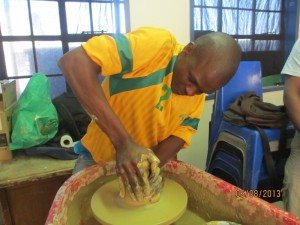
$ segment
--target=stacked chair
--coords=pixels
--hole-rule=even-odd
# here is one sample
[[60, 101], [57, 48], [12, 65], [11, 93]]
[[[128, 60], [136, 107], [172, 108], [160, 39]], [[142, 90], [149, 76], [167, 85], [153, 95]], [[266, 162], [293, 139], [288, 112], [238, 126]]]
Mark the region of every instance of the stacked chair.
[[[227, 110], [228, 105], [234, 101], [239, 96], [250, 91], [255, 91], [257, 96], [262, 96], [263, 92], [262, 84], [261, 65], [259, 61], [242, 61], [239, 66], [235, 76], [222, 88], [216, 91], [209, 131], [209, 146], [206, 165], [206, 171], [224, 180], [245, 190], [270, 190], [274, 189], [279, 190], [282, 186], [282, 181], [284, 173], [284, 166], [289, 153], [289, 144], [295, 132], [293, 125], [289, 124], [284, 130], [280, 129], [264, 129], [269, 142], [275, 168], [275, 180], [269, 177], [264, 159], [263, 146], [260, 134], [257, 130], [246, 127], [237, 126], [223, 120], [222, 113]], [[271, 202], [279, 199], [267, 198]], [[284, 132], [284, 138], [282, 135]]]

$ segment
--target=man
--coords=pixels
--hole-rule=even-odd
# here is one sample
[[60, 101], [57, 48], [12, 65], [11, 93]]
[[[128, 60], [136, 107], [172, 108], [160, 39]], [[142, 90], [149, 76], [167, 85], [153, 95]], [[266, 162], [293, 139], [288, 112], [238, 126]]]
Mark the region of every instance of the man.
[[[158, 162], [160, 167], [177, 154], [180, 149], [188, 147], [191, 141], [191, 137], [196, 131], [205, 101], [205, 93], [212, 93], [227, 83], [234, 74], [239, 64], [241, 55], [240, 47], [232, 37], [223, 33], [211, 33], [203, 36], [185, 46], [178, 44], [174, 36], [167, 30], [149, 27], [143, 27], [124, 35], [109, 36], [103, 35], [92, 38], [80, 47], [64, 55], [59, 61], [59, 65], [68, 83], [83, 106], [91, 116], [93, 120], [88, 128], [87, 133], [75, 147], [75, 151], [84, 155], [80, 158], [76, 167], [80, 169], [83, 161], [90, 159], [91, 164], [116, 160], [116, 171], [123, 181], [130, 184], [134, 193], [146, 184], [138, 164], [145, 155], [152, 173]], [[98, 73], [105, 77], [101, 87], [98, 83]]]
[[300, 193], [299, 189], [300, 185], [300, 133], [299, 135], [300, 127], [300, 62], [300, 39], [296, 41], [296, 42], [283, 68], [281, 73], [286, 75], [285, 83], [284, 96], [284, 103], [288, 111], [290, 117], [296, 129], [296, 132], [291, 144], [291, 152], [285, 166], [284, 186], [283, 191], [283, 200], [285, 209], [300, 217]]

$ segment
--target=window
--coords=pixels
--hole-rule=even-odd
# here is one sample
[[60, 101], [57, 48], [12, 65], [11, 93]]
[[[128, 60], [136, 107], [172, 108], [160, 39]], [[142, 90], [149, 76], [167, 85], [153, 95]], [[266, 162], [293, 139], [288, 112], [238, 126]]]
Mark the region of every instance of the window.
[[243, 52], [243, 56], [242, 60], [257, 60], [262, 62], [262, 68], [263, 76], [278, 73], [279, 74], [284, 62], [284, 50], [283, 17], [284, 0], [245, 0], [241, 1], [235, 0], [192, 0], [191, 3], [193, 7], [193, 21], [194, 39], [205, 33], [215, 31], [228, 33], [234, 37], [239, 43]]
[[81, 43], [93, 36], [105, 33], [125, 33], [128, 29], [127, 19], [128, 15], [128, 0], [23, 0], [0, 0], [0, 38], [1, 42], [0, 49], [0, 79], [5, 79], [10, 78], [17, 79], [17, 89], [18, 94], [22, 92], [31, 76], [37, 72], [45, 74], [49, 77], [51, 88], [51, 98], [66, 90], [66, 85], [57, 64], [58, 59], [65, 53], [70, 50], [81, 45]]

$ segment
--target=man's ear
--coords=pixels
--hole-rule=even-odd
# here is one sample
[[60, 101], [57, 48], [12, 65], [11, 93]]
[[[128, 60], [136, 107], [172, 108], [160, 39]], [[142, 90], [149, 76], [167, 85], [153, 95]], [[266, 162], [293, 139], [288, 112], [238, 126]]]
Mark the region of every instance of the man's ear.
[[195, 43], [193, 42], [191, 42], [187, 44], [184, 48], [182, 52], [183, 52], [183, 54], [187, 55], [191, 53], [195, 47]]

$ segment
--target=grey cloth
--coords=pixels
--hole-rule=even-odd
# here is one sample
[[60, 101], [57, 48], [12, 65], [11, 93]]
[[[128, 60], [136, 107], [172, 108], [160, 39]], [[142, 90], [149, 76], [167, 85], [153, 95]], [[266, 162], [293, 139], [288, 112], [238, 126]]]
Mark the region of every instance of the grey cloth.
[[25, 153], [26, 155], [35, 156], [48, 156], [55, 159], [70, 160], [72, 160], [78, 158], [78, 154], [74, 153], [73, 148], [54, 147], [52, 146], [37, 146], [31, 148], [25, 149]]

